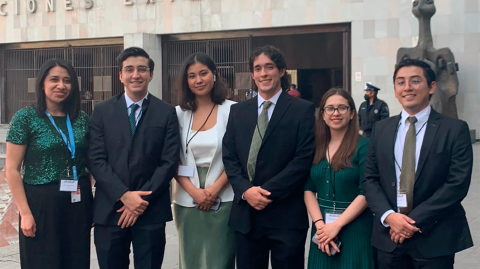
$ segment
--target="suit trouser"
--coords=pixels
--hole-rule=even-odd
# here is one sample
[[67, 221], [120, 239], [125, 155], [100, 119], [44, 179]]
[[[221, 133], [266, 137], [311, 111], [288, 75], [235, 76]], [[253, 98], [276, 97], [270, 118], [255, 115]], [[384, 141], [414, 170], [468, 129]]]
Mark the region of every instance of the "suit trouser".
[[379, 269], [453, 269], [454, 259], [454, 254], [450, 255], [437, 257], [433, 258], [426, 258], [418, 252], [418, 248], [423, 246], [418, 245], [417, 247], [414, 243], [407, 239], [403, 244], [398, 244], [397, 248], [392, 252], [387, 252], [377, 249], [377, 255], [378, 259]]
[[289, 230], [285, 230], [266, 228], [260, 235], [253, 233], [243, 234], [236, 231], [235, 240], [235, 252], [237, 263], [237, 269], [267, 269], [269, 256], [271, 251], [271, 263], [273, 269], [295, 269], [304, 268], [304, 260], [305, 244], [307, 229]]
[[136, 269], [160, 269], [163, 261], [166, 240], [165, 237], [165, 223], [135, 225], [131, 227], [123, 229], [119, 226], [115, 225], [95, 225], [94, 240], [100, 269], [129, 269], [129, 263], [130, 245], [133, 244], [134, 264]]

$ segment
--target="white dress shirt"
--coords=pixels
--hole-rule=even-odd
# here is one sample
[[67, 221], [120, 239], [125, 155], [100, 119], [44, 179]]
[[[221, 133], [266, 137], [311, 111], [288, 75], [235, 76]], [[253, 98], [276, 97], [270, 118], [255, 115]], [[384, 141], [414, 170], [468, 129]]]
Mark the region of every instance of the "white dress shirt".
[[[410, 115], [402, 108], [401, 118], [395, 136], [394, 154], [395, 168], [397, 185], [397, 193], [399, 192], [400, 182], [400, 178], [402, 163], [403, 152], [406, 134], [410, 126], [410, 122], [408, 121], [408, 117], [413, 116], [417, 117], [417, 122], [415, 124], [416, 136], [415, 167], [415, 171], [417, 171], [418, 163], [421, 149], [426, 129], [426, 125], [431, 111], [431, 107], [429, 104], [425, 109], [414, 115]], [[389, 210], [382, 215], [381, 220], [382, 224], [386, 227], [390, 226], [384, 221], [386, 217], [395, 211]]]
[[263, 104], [265, 101], [269, 101], [273, 104], [268, 108], [268, 119], [270, 120], [277, 102], [278, 102], [279, 96], [281, 95], [282, 91], [282, 89], [280, 89], [280, 91], [273, 96], [273, 97], [268, 100], [265, 100], [259, 93], [258, 96], [258, 115], [260, 115], [263, 109]]
[[127, 110], [127, 114], [130, 115], [131, 111], [132, 110], [131, 105], [135, 103], [140, 107], [135, 111], [135, 115], [136, 125], [137, 125], [141, 117], [142, 111], [142, 105], [144, 100], [147, 99], [148, 95], [148, 91], [147, 93], [144, 97], [137, 102], [135, 102], [129, 98], [129, 97], [126, 92], [124, 94], [126, 102]]

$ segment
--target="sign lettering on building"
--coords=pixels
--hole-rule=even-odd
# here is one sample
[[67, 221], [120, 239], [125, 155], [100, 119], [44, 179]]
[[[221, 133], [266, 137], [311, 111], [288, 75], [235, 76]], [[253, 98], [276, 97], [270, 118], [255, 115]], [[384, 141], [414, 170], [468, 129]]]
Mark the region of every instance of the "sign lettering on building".
[[[28, 13], [34, 13], [38, 10], [44, 10], [47, 12], [56, 12], [56, 5], [57, 1], [63, 1], [61, 0], [13, 0], [9, 1], [5, 0], [0, 0], [0, 16], [8, 16], [10, 12], [16, 15], [20, 15], [22, 11], [26, 11]], [[93, 8], [94, 4], [94, 0], [64, 0], [64, 9], [67, 11], [71, 11], [75, 9], [83, 9], [88, 10]], [[123, 0], [123, 4], [126, 6], [131, 6], [135, 4], [135, 0]], [[146, 0], [146, 4], [154, 4], [157, 2], [154, 0]]]

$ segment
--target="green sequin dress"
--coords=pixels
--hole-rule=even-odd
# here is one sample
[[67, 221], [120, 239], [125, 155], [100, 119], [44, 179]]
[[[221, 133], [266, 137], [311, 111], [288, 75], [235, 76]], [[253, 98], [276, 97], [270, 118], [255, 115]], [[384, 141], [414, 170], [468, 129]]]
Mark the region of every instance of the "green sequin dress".
[[[87, 115], [82, 111], [72, 124], [76, 149], [75, 163], [77, 167], [81, 197], [81, 201], [73, 203], [70, 192], [59, 191], [59, 180], [65, 178], [72, 166], [71, 154], [60, 135], [47, 117], [39, 117], [34, 107], [30, 106], [18, 111], [11, 120], [7, 138], [7, 142], [19, 145], [27, 145], [22, 168], [24, 172], [23, 179], [26, 198], [37, 228], [34, 237], [25, 237], [19, 228], [19, 236], [20, 261], [22, 269], [36, 269], [40, 268], [57, 269], [69, 268], [74, 269], [88, 269], [90, 265], [90, 240], [91, 236], [93, 201], [91, 184], [86, 170], [88, 119]], [[54, 117], [55, 124], [68, 136], [66, 125], [66, 117]], [[20, 228], [23, 219], [20, 217]]]
[[[332, 209], [332, 188], [335, 184], [335, 192], [337, 209], [345, 208], [359, 195], [363, 194], [362, 184], [363, 178], [363, 166], [368, 146], [369, 139], [359, 135], [357, 148], [352, 159], [352, 167], [335, 172], [331, 168], [326, 159], [314, 165], [311, 169], [310, 177], [305, 186], [305, 190], [311, 191], [317, 194], [317, 198], [319, 203], [323, 218], [325, 219], [325, 209]], [[309, 252], [308, 263], [308, 269], [374, 269], [374, 257], [370, 241], [372, 232], [373, 218], [371, 211], [367, 208], [363, 213], [350, 223], [343, 228], [338, 235], [339, 239], [342, 243], [339, 254], [330, 257], [319, 250], [316, 244], [311, 243]], [[313, 224], [310, 239], [315, 234], [316, 230]]]
[[[63, 140], [51, 123], [47, 117], [39, 117], [36, 112], [34, 106], [29, 106], [18, 111], [12, 118], [6, 141], [19, 145], [27, 145], [23, 165], [23, 169], [24, 173], [23, 178], [24, 183], [34, 185], [51, 183], [67, 176], [68, 170], [72, 168], [71, 154], [68, 150]], [[79, 177], [87, 175], [86, 166], [86, 159], [88, 147], [87, 143], [88, 121], [88, 116], [82, 111], [77, 118], [72, 124], [76, 149], [76, 153], [75, 160]], [[53, 117], [57, 126], [68, 136], [66, 125], [66, 117]]]

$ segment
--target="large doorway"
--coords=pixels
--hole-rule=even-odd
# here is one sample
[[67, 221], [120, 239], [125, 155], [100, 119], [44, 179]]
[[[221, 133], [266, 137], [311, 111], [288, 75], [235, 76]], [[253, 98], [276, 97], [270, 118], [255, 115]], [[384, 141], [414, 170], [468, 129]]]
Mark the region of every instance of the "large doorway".
[[4, 60], [0, 65], [0, 71], [4, 76], [5, 79], [0, 87], [0, 94], [3, 100], [1, 110], [1, 123], [8, 123], [11, 119], [15, 112], [24, 107], [35, 103], [35, 85], [37, 73], [45, 61], [52, 58], [60, 58], [69, 61], [73, 66], [79, 79], [81, 100], [81, 109], [90, 115], [96, 103], [109, 98], [123, 91], [123, 87], [119, 79], [119, 68], [116, 64], [116, 57], [123, 49], [123, 44], [116, 45], [107, 45], [55, 47], [48, 48], [10, 49], [6, 49], [1, 52]]
[[336, 24], [334, 25], [325, 25], [278, 28], [192, 34], [167, 35], [162, 37], [163, 55], [163, 99], [172, 104], [177, 104], [177, 82], [183, 60], [193, 53], [202, 51], [210, 55], [217, 64], [220, 74], [227, 80], [229, 89], [228, 98], [237, 101], [242, 101], [251, 97], [252, 82], [248, 64], [248, 57], [253, 49], [266, 45], [276, 46], [285, 53], [290, 82], [296, 84], [301, 94], [301, 98], [312, 101], [317, 107], [323, 95], [329, 88], [337, 86], [350, 90], [351, 55], [350, 50], [350, 24]]

